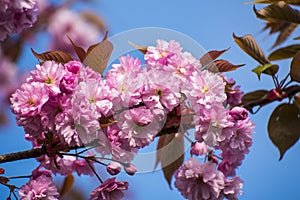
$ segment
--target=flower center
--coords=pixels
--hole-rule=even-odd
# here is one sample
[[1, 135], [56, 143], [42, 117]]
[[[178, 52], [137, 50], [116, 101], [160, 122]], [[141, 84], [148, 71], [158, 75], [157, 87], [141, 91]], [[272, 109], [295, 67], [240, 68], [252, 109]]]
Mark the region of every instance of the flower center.
[[45, 80], [45, 83], [48, 84], [53, 84], [53, 82], [52, 78], [49, 77], [49, 78]]
[[200, 89], [204, 92], [207, 93], [209, 90], [210, 89], [206, 86], [204, 86]]
[[32, 105], [36, 106], [37, 104], [35, 100], [31, 99], [30, 99], [26, 102], [30, 105]]
[[159, 57], [162, 58], [167, 56], [167, 53], [165, 52], [160, 52], [160, 53]]
[[155, 92], [155, 93], [157, 96], [161, 96], [162, 95], [162, 91], [159, 89], [158, 88]]

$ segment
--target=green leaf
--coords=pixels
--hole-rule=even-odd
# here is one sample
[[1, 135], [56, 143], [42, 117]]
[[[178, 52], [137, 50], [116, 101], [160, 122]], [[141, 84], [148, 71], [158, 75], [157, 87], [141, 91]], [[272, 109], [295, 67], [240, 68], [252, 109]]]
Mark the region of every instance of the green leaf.
[[252, 71], [257, 74], [259, 81], [260, 79], [260, 77], [262, 73], [267, 74], [272, 76], [276, 74], [278, 72], [279, 66], [275, 64], [264, 64], [266, 65], [259, 66], [253, 69]]
[[90, 46], [87, 51], [87, 54], [83, 62], [84, 65], [88, 66], [97, 72], [101, 73], [102, 74], [106, 68], [112, 52], [113, 48], [113, 44], [109, 41], [107, 39], [107, 32], [104, 38], [100, 43]]
[[260, 46], [258, 45], [253, 36], [248, 34], [244, 36], [240, 37], [237, 37], [233, 32], [233, 37], [235, 41], [241, 49], [257, 61], [261, 64], [264, 65], [270, 63], [268, 59], [266, 57]]
[[31, 48], [31, 50], [35, 57], [43, 61], [54, 61], [58, 63], [66, 63], [74, 59], [69, 54], [59, 50], [48, 51], [40, 54], [36, 52]]
[[141, 46], [137, 45], [130, 41], [127, 42], [132, 46], [137, 49], [144, 54], [148, 53], [147, 52], [147, 48], [149, 47], [145, 46]]
[[294, 44], [296, 45], [285, 46], [287, 47], [280, 48], [274, 51], [269, 55], [268, 59], [271, 61], [285, 59], [293, 57], [297, 52], [298, 51], [300, 50], [300, 44]]
[[224, 53], [230, 49], [231, 48], [228, 48], [226, 49], [218, 51], [220, 50], [213, 50], [206, 53], [200, 58], [200, 62], [202, 66], [202, 68], [205, 68], [205, 66], [211, 63], [220, 56]]
[[293, 58], [290, 66], [290, 74], [291, 80], [298, 82], [300, 82], [300, 51], [298, 51]]
[[219, 59], [221, 60], [216, 60], [214, 61], [205, 68], [208, 70], [214, 72], [226, 72], [233, 71], [243, 66], [244, 66], [244, 64], [236, 65], [235, 65], [231, 63], [226, 60], [225, 60]]
[[280, 161], [283, 157], [286, 151], [295, 144], [298, 140], [300, 136], [300, 125], [299, 110], [297, 106], [293, 104], [288, 104], [284, 103], [284, 104], [279, 105], [273, 112], [270, 117], [268, 124], [268, 130], [269, 136], [274, 145], [278, 148], [280, 153], [280, 157], [279, 159]]
[[68, 193], [71, 189], [74, 183], [74, 176], [71, 174], [70, 174], [66, 176], [64, 180], [63, 185], [60, 191], [60, 196], [62, 196]]
[[276, 3], [275, 3], [263, 8], [260, 10], [256, 10], [255, 6], [254, 5], [253, 9], [257, 17], [264, 20], [272, 22], [277, 21], [284, 21], [294, 23], [300, 23], [300, 13], [298, 10], [294, 9], [288, 5], [288, 4], [283, 1], [281, 1]]
[[184, 142], [182, 134], [174, 133], [173, 134], [169, 134], [160, 136], [157, 147], [157, 151], [155, 167], [155, 169], [160, 162], [161, 164], [164, 175], [165, 178], [171, 189], [172, 189], [171, 184], [172, 177], [174, 172], [182, 165], [184, 158]]

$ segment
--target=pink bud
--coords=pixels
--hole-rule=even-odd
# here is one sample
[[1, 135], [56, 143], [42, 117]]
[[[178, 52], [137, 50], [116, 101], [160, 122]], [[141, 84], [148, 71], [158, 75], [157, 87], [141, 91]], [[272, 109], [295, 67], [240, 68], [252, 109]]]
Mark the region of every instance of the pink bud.
[[137, 171], [136, 167], [132, 164], [130, 163], [126, 163], [124, 166], [124, 170], [125, 170], [127, 174], [131, 175], [131, 176], [135, 174]]
[[195, 142], [192, 146], [190, 152], [191, 155], [201, 156], [202, 155], [206, 155], [208, 152], [209, 151], [209, 147], [203, 142]]
[[229, 114], [236, 120], [243, 120], [247, 118], [248, 116], [248, 112], [245, 108], [239, 107], [235, 107], [231, 109]]
[[67, 63], [66, 62], [65, 67], [66, 67], [68, 71], [72, 72], [73, 74], [77, 74], [80, 69], [81, 69], [82, 65], [80, 62], [76, 61], [71, 61]]
[[121, 170], [121, 164], [117, 162], [110, 162], [107, 166], [106, 168], [109, 174], [113, 175], [117, 175]]

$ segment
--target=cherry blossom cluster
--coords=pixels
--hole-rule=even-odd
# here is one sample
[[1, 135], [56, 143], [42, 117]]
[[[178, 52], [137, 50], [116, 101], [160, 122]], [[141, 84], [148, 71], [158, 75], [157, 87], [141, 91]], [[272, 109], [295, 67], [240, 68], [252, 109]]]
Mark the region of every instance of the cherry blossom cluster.
[[[205, 157], [203, 164], [194, 157], [187, 160], [175, 173], [175, 185], [185, 198], [193, 200], [204, 199], [237, 199], [237, 195], [241, 194], [242, 180], [236, 176], [236, 168], [240, 166], [252, 143], [252, 134], [254, 126], [250, 120], [246, 110], [235, 106], [240, 102], [242, 92], [236, 88], [225, 91], [225, 86], [234, 85], [231, 80], [227, 81], [224, 76], [206, 70], [202, 71], [200, 62], [188, 52], [183, 52], [182, 48], [178, 42], [158, 40], [155, 47], [149, 46], [144, 57], [145, 66], [140, 59], [127, 55], [119, 58], [119, 63], [112, 66], [104, 76], [77, 61], [71, 61], [64, 64], [48, 61], [38, 64], [27, 79], [11, 97], [11, 107], [17, 118], [17, 125], [24, 127], [26, 139], [32, 142], [34, 148], [46, 148], [47, 154], [37, 158], [40, 164], [39, 169], [34, 171], [30, 180], [19, 192], [22, 200], [33, 196], [39, 198], [36, 186], [40, 181], [43, 186], [43, 194], [50, 194], [52, 199], [58, 199], [56, 190], [52, 184], [49, 173], [66, 175], [75, 172], [79, 175], [91, 175], [95, 174], [94, 163], [104, 164], [109, 174], [116, 175], [121, 171], [122, 167], [129, 175], [133, 175], [137, 170], [131, 162], [139, 149], [149, 145], [158, 135], [167, 134], [167, 129], [175, 126], [181, 134], [189, 134], [188, 131], [194, 131], [195, 140], [192, 144], [191, 155]], [[119, 181], [114, 177], [102, 182], [91, 194], [90, 199], [121, 199], [124, 195], [122, 191], [128, 189], [128, 183]], [[80, 153], [69, 153], [69, 151], [85, 147], [93, 147], [93, 150], [86, 150], [84, 155]], [[44, 172], [38, 172], [42, 167], [50, 171]], [[185, 118], [185, 114], [193, 117]]]
[[35, 0], [1, 0], [0, 3], [0, 37], [0, 41], [3, 41], [8, 35], [15, 34], [19, 33], [25, 28], [31, 27], [37, 19], [38, 12], [38, 8], [37, 1]]

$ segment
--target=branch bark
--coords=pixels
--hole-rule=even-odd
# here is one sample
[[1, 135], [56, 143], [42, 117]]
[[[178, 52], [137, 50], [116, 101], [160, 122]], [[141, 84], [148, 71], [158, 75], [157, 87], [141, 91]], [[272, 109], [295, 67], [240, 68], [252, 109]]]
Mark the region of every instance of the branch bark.
[[0, 164], [9, 162], [13, 162], [14, 161], [27, 159], [39, 157], [47, 154], [47, 149], [44, 147], [40, 147], [42, 148], [36, 148], [24, 151], [17, 152], [6, 154], [0, 155]]

